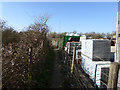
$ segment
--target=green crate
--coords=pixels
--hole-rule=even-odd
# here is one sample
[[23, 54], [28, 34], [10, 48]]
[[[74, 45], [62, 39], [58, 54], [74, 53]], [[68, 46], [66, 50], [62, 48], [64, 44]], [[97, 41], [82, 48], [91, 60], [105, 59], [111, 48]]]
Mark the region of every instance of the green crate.
[[67, 36], [63, 35], [62, 38], [62, 42], [63, 42], [62, 46], [64, 47], [67, 42], [68, 41], [70, 37], [75, 38], [80, 38], [80, 36]]

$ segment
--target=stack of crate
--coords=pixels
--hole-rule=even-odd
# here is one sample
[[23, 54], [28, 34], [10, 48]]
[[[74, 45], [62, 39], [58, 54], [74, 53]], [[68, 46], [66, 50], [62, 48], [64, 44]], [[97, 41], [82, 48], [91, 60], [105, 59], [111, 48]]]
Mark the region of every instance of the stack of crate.
[[76, 52], [76, 60], [80, 59], [81, 51], [81, 49], [77, 49]]
[[67, 42], [67, 51], [69, 55], [73, 55], [73, 47], [77, 47], [75, 48], [79, 49], [81, 48], [81, 43], [79, 42]]
[[[81, 56], [81, 65], [83, 69], [90, 77], [95, 83], [98, 87], [102, 87], [102, 86], [101, 80], [102, 79], [104, 79], [101, 76], [103, 76], [103, 73], [100, 71], [105, 71], [105, 73], [108, 74], [109, 67], [111, 62], [109, 61], [110, 59], [110, 43], [112, 43], [108, 40], [92, 39], [88, 40], [84, 40], [82, 41]], [[105, 81], [105, 83], [107, 83], [106, 81], [108, 80], [105, 80], [107, 79], [103, 80], [102, 81]], [[105, 79], [106, 77], [108, 76], [104, 76]], [[104, 70], [106, 70], [107, 67], [107, 71]]]

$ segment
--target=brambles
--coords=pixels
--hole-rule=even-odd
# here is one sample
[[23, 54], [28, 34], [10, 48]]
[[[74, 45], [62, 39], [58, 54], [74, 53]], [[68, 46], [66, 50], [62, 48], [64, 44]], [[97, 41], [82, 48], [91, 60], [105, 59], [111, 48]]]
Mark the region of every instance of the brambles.
[[[49, 50], [50, 48], [47, 37], [46, 36], [48, 32], [48, 27], [46, 23], [48, 22], [44, 22], [43, 25], [41, 20], [40, 22], [38, 22], [28, 28], [27, 31], [23, 32], [17, 33], [19, 36], [19, 40], [18, 42], [14, 42], [14, 41], [10, 39], [11, 41], [3, 47], [2, 56], [3, 57], [2, 62], [2, 78], [3, 88], [30, 88], [37, 82], [36, 79], [36, 75], [39, 71], [40, 72], [38, 68], [40, 68], [45, 61], [44, 60], [45, 55]], [[41, 26], [42, 24], [42, 28]], [[9, 36], [8, 37], [9, 39]]]

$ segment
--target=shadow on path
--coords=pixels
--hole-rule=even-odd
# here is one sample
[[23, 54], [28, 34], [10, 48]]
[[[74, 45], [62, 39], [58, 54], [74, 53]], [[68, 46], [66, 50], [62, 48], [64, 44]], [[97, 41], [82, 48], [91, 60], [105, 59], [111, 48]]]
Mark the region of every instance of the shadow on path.
[[[59, 54], [60, 55], [59, 49], [54, 49], [55, 55], [54, 61], [53, 72], [51, 80], [51, 88], [58, 88], [62, 87], [61, 73], [60, 71], [61, 69], [60, 61], [61, 61]], [[61, 55], [61, 57], [62, 57], [62, 56]]]

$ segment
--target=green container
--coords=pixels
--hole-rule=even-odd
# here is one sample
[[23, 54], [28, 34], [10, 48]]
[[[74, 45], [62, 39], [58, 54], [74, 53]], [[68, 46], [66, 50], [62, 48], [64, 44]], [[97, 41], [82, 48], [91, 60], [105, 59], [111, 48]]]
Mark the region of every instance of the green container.
[[70, 37], [75, 38], [80, 38], [80, 36], [67, 36], [63, 35], [62, 38], [63, 44], [63, 48], [67, 42], [68, 41]]

